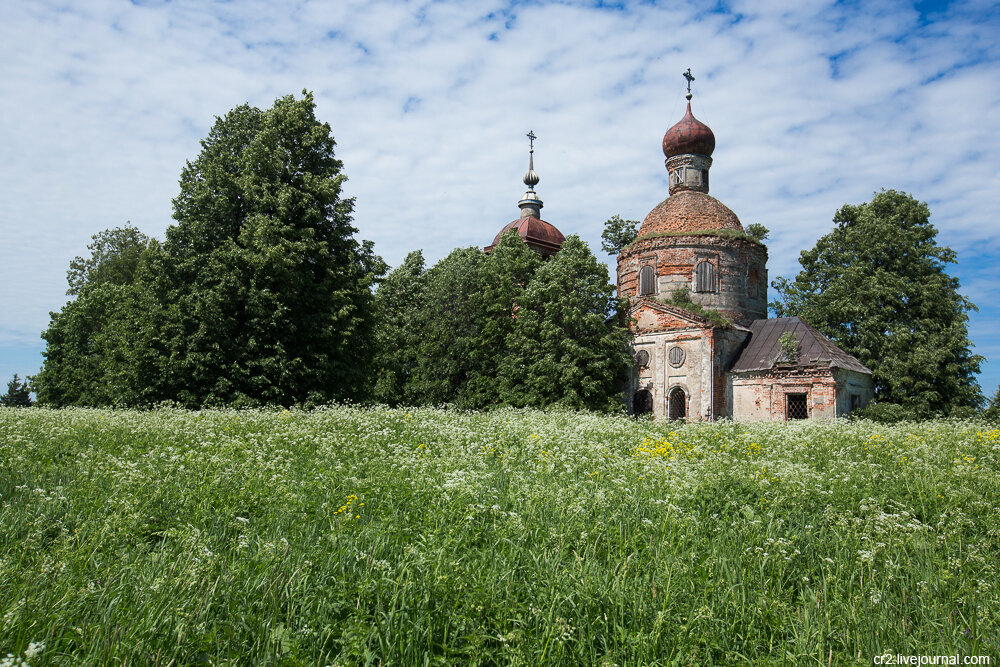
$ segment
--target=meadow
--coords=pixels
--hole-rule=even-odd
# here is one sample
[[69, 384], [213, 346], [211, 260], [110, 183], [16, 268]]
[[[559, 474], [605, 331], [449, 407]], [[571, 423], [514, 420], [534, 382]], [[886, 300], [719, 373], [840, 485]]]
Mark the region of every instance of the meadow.
[[582, 413], [505, 410], [472, 414], [441, 410], [334, 407], [310, 411], [151, 411], [0, 409], [0, 665], [69, 665], [268, 664], [283, 665], [468, 665], [869, 664], [882, 653], [1000, 657], [1000, 430], [978, 422], [942, 421], [885, 426], [864, 422], [765, 424], [667, 424]]

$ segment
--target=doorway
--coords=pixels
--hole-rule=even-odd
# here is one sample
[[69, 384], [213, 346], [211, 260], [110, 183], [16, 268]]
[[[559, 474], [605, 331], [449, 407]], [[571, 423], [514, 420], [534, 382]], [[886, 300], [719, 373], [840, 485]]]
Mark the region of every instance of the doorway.
[[653, 401], [651, 392], [647, 389], [643, 389], [636, 392], [633, 397], [633, 415], [638, 416], [653, 412]]

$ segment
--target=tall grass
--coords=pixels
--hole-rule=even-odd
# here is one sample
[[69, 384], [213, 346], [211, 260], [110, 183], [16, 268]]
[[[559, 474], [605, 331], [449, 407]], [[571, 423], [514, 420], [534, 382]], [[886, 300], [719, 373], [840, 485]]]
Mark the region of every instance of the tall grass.
[[368, 664], [717, 664], [721, 663], [868, 664], [880, 653], [1000, 656], [1000, 475], [1000, 430], [968, 422], [934, 422], [886, 427], [869, 423], [725, 424], [659, 424], [585, 414], [504, 410], [480, 413], [338, 407], [311, 412], [211, 411], [0, 410], [0, 657], [37, 664], [209, 664], [353, 665]]

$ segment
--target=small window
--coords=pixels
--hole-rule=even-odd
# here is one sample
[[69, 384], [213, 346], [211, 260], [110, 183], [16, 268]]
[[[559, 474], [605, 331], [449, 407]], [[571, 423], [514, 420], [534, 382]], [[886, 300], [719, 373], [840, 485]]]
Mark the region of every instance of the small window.
[[685, 356], [685, 352], [680, 346], [674, 346], [670, 348], [668, 355], [668, 359], [671, 366], [677, 368], [684, 364]]
[[642, 296], [653, 295], [656, 291], [656, 276], [654, 268], [649, 265], [641, 267], [639, 274], [639, 295]]
[[668, 419], [672, 421], [686, 418], [686, 396], [683, 390], [676, 386], [670, 393], [668, 407]]
[[786, 394], [786, 420], [808, 419], [808, 413], [807, 394]]
[[861, 395], [852, 393], [850, 396], [850, 409], [853, 413], [853, 411], [860, 408], [861, 402]]
[[650, 356], [647, 350], [643, 349], [638, 351], [635, 356], [635, 362], [638, 367], [643, 368], [647, 367], [649, 363]]
[[697, 264], [695, 271], [695, 292], [715, 292], [715, 272], [714, 267], [709, 261], [702, 261]]

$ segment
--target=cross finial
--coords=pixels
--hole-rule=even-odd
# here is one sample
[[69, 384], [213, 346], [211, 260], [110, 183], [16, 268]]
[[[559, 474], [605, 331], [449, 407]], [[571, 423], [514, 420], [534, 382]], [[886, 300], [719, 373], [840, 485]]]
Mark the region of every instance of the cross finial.
[[691, 70], [689, 67], [686, 72], [682, 73], [687, 81], [687, 92], [686, 99], [690, 101], [692, 98], [691, 88], [691, 84], [696, 78], [691, 74]]
[[536, 138], [538, 138], [534, 135], [533, 131], [529, 130], [529, 132], [526, 136], [530, 139], [530, 143], [529, 147], [531, 152], [533, 152], [533, 143]]

